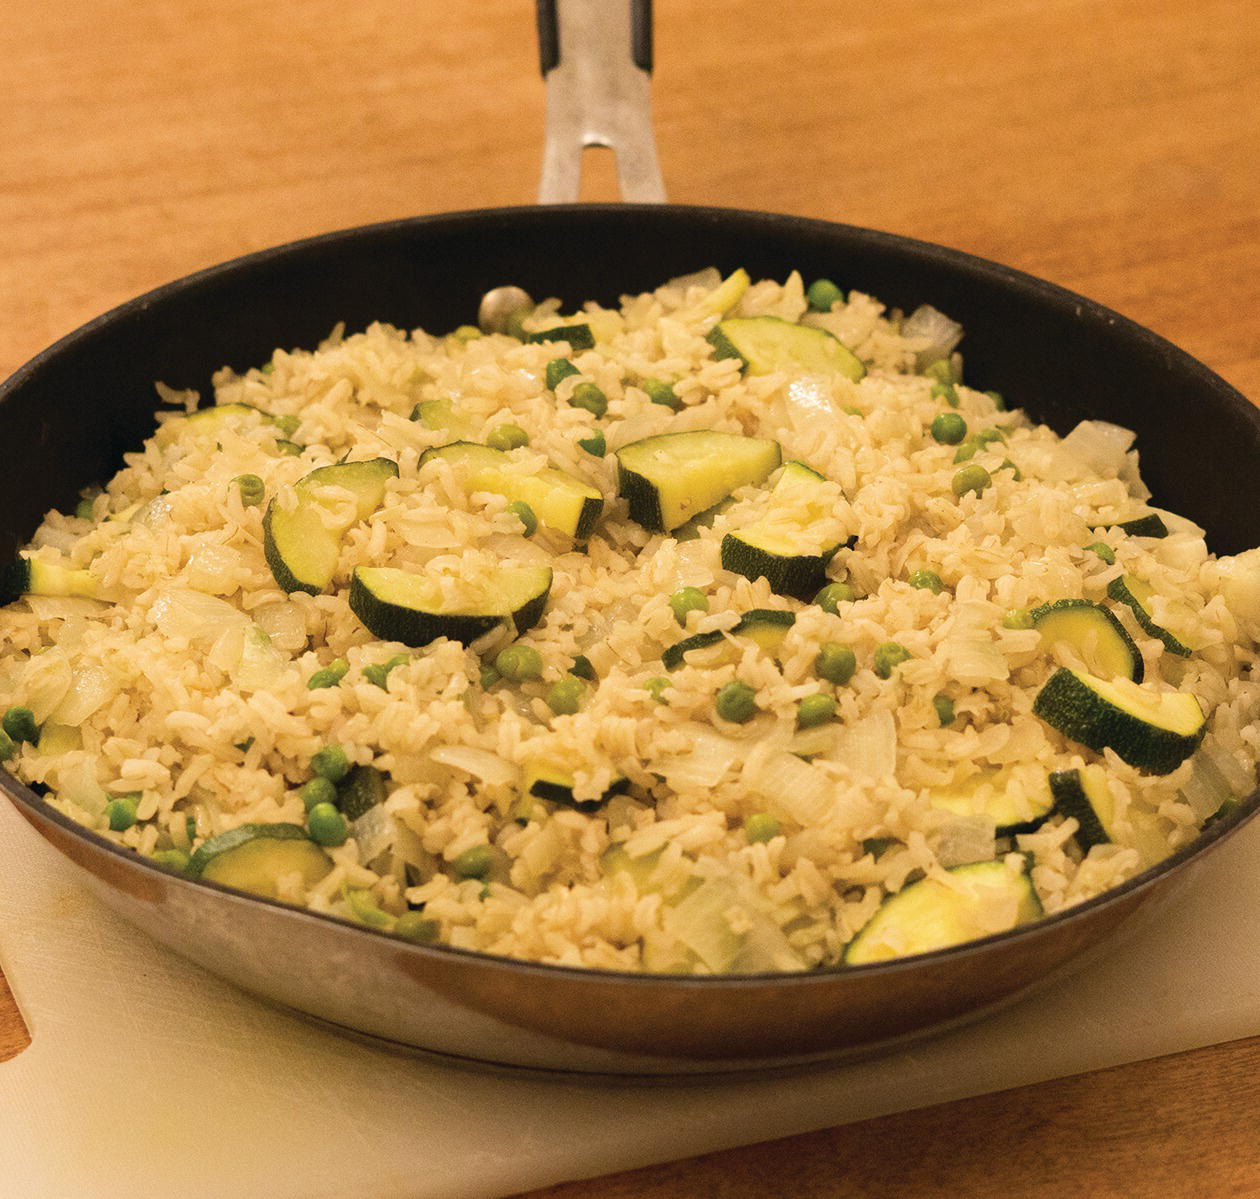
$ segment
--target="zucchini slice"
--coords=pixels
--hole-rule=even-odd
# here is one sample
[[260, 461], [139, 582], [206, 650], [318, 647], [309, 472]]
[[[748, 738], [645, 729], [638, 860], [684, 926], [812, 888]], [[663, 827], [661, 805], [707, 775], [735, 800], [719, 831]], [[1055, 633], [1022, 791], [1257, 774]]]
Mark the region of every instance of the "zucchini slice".
[[1062, 667], [1045, 684], [1034, 702], [1033, 712], [1066, 737], [1099, 752], [1110, 747], [1127, 763], [1147, 773], [1168, 774], [1194, 752], [1206, 732], [1207, 718], [1197, 698], [1189, 693], [1149, 691], [1124, 678], [1110, 680]]
[[1090, 526], [1095, 529], [1118, 528], [1130, 536], [1139, 536], [1155, 538], [1165, 538], [1170, 534], [1165, 523], [1157, 513], [1148, 511], [1112, 523]]
[[411, 415], [411, 419], [420, 423], [430, 430], [444, 432], [453, 437], [463, 439], [469, 439], [475, 436], [479, 422], [458, 409], [450, 397], [442, 397], [435, 399], [422, 401], [416, 404]]
[[[744, 614], [728, 633], [754, 640], [763, 650], [773, 656], [777, 654], [788, 631], [795, 623], [795, 615], [790, 612], [766, 609], [754, 609]], [[685, 655], [692, 651], [716, 646], [726, 641], [727, 633], [719, 630], [691, 635], [667, 648], [662, 655], [662, 663], [670, 672], [685, 665]]]
[[708, 430], [660, 434], [633, 442], [616, 451], [618, 463], [618, 494], [629, 501], [629, 517], [651, 532], [668, 533], [729, 497], [737, 488], [763, 482], [781, 462], [781, 449], [776, 441]]
[[[383, 502], [387, 481], [398, 476], [398, 465], [389, 459], [377, 458], [363, 462], [341, 463], [315, 469], [298, 481], [294, 488], [296, 501], [292, 507], [283, 507], [273, 497], [263, 519], [265, 558], [278, 585], [287, 592], [303, 591], [317, 596], [327, 590], [336, 570], [342, 537], [352, 524], [374, 512]], [[354, 500], [352, 509], [341, 505], [344, 495], [329, 493], [333, 488], [338, 493], [349, 492]], [[339, 518], [334, 521], [333, 513], [340, 506]]]
[[1131, 575], [1123, 575], [1112, 580], [1108, 587], [1109, 598], [1128, 606], [1140, 627], [1151, 636], [1161, 641], [1169, 652], [1184, 657], [1190, 656], [1193, 652], [1177, 635], [1153, 621], [1147, 605], [1155, 590], [1147, 584]]
[[933, 878], [923, 878], [888, 898], [847, 946], [844, 956], [845, 964], [860, 965], [929, 952], [1010, 929], [1041, 917], [1043, 910], [1026, 869], [1018, 872], [1001, 860], [957, 866], [949, 870], [950, 883]]
[[749, 287], [751, 281], [748, 272], [743, 268], [738, 268], [719, 284], [716, 288], [690, 308], [677, 314], [681, 319], [691, 320], [713, 315], [723, 315], [735, 307]]
[[489, 491], [529, 505], [543, 526], [579, 540], [585, 540], [594, 529], [603, 508], [603, 496], [600, 491], [558, 468], [545, 467], [530, 476], [511, 471], [509, 454], [475, 442], [460, 441], [426, 451], [419, 460], [420, 465], [440, 459], [453, 465], [468, 491]]
[[1115, 801], [1104, 770], [1098, 765], [1089, 765], [1080, 770], [1074, 769], [1052, 772], [1048, 780], [1058, 811], [1064, 816], [1076, 819], [1079, 826], [1076, 839], [1082, 850], [1087, 851], [1095, 845], [1109, 843], [1114, 840]]
[[575, 323], [567, 325], [560, 325], [547, 329], [528, 333], [525, 340], [529, 343], [545, 343], [555, 341], [566, 341], [574, 352], [594, 348], [595, 342], [590, 325], [586, 323]]
[[522, 785], [522, 795], [551, 802], [583, 812], [594, 812], [615, 795], [627, 792], [630, 783], [624, 778], [615, 778], [600, 797], [590, 800], [575, 800], [574, 795], [575, 776], [568, 772], [550, 765], [536, 763], [526, 768]]
[[1144, 676], [1144, 665], [1141, 655], [1129, 634], [1110, 610], [1085, 599], [1063, 599], [1041, 605], [1031, 612], [1032, 625], [1041, 633], [1042, 649], [1051, 653], [1057, 643], [1067, 643], [1076, 651], [1091, 673], [1106, 678], [1124, 677], [1140, 684]]
[[762, 375], [778, 371], [827, 375], [838, 374], [854, 382], [861, 380], [866, 372], [864, 365], [839, 339], [824, 329], [791, 323], [773, 315], [720, 321], [709, 333], [707, 339], [714, 348], [716, 358], [740, 358], [747, 374]]
[[383, 641], [397, 641], [416, 648], [444, 636], [467, 645], [502, 624], [520, 635], [539, 621], [545, 608], [552, 580], [551, 567], [507, 566], [483, 581], [470, 600], [452, 605], [443, 595], [438, 582], [424, 575], [386, 567], [356, 567], [353, 573], [348, 605], [367, 629]]
[[332, 860], [301, 826], [290, 823], [245, 824], [207, 840], [192, 853], [188, 868], [188, 875], [274, 899], [278, 897], [277, 884], [281, 877], [295, 872], [300, 873], [306, 886], [312, 886], [332, 870]]
[[300, 419], [295, 416], [277, 416], [249, 404], [235, 402], [198, 409], [182, 417], [182, 425], [206, 436], [218, 436], [221, 430], [243, 417], [253, 416], [275, 426], [286, 435], [292, 435], [300, 425]]
[[337, 805], [347, 820], [354, 821], [387, 798], [386, 777], [379, 769], [369, 765], [355, 765], [337, 785]]
[[1033, 831], [1045, 821], [1054, 809], [1055, 797], [1044, 781], [1037, 787], [1029, 787], [1027, 779], [1019, 777], [1008, 769], [990, 769], [979, 772], [962, 783], [932, 788], [930, 802], [932, 807], [962, 816], [985, 815], [994, 819], [996, 836], [1010, 836]]
[[824, 477], [800, 462], [793, 461], [786, 464], [770, 495], [770, 507], [762, 520], [741, 530], [724, 535], [721, 547], [722, 567], [751, 579], [765, 577], [774, 592], [808, 602], [826, 582], [826, 567], [842, 543], [838, 541], [822, 540], [807, 533], [807, 527], [829, 514], [817, 496], [818, 484], [826, 481]]
[[0, 571], [0, 604], [8, 604], [25, 595], [98, 598], [99, 583], [87, 569], [72, 568], [19, 555]]

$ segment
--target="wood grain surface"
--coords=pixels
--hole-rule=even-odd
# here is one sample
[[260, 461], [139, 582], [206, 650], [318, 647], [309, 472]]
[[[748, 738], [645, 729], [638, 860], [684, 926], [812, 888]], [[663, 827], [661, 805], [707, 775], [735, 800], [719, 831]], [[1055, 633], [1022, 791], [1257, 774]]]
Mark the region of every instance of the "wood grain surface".
[[[788, 212], [893, 230], [1000, 260], [1094, 297], [1182, 345], [1254, 399], [1260, 395], [1260, 29], [1252, 0], [892, 0], [876, 5], [754, 0], [665, 0], [657, 5], [656, 127], [671, 200]], [[379, 0], [163, 0], [80, 0], [68, 5], [5, 4], [0, 173], [0, 376], [98, 312], [179, 275], [255, 249], [330, 229], [426, 212], [532, 202], [540, 163], [543, 107], [528, 0], [395, 4]], [[934, 1195], [1260, 1195], [1260, 1041], [1251, 1041], [539, 1193], [559, 1197]], [[0, 986], [0, 1061], [26, 1041], [6, 988]], [[610, 164], [594, 161], [586, 198], [614, 198]], [[1240, 497], [1255, 503], [1255, 480], [1240, 480]]]

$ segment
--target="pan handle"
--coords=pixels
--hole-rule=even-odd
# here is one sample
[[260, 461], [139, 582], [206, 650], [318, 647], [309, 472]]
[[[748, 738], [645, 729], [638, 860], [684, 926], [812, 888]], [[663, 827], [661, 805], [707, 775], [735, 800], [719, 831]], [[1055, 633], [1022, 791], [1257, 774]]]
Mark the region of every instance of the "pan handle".
[[666, 193], [657, 157], [651, 122], [652, 13], [650, 0], [536, 0], [541, 69], [547, 86], [545, 146], [538, 201], [543, 204], [573, 202], [579, 200], [582, 151], [589, 146], [605, 146], [614, 150], [622, 199], [637, 203], [665, 203]]

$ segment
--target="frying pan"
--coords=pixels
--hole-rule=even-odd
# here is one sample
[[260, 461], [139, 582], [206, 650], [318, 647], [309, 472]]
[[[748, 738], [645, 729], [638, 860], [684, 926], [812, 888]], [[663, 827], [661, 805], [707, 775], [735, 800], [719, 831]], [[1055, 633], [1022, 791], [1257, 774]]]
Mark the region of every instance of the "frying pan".
[[[1239, 504], [1236, 483], [1260, 469], [1260, 412], [1220, 378], [1166, 341], [1093, 302], [1016, 271], [948, 249], [865, 229], [762, 213], [650, 203], [629, 206], [553, 203], [576, 197], [581, 146], [598, 142], [616, 148], [623, 192], [632, 200], [664, 200], [647, 118], [650, 23], [649, 6], [540, 1], [538, 25], [549, 92], [542, 207], [445, 214], [351, 229], [253, 254], [172, 283], [96, 319], [41, 354], [0, 387], [0, 432], [9, 462], [0, 484], [0, 553], [10, 554], [27, 539], [47, 509], [71, 507], [83, 486], [107, 479], [152, 430], [152, 381], [201, 389], [224, 363], [243, 371], [281, 346], [312, 346], [340, 319], [354, 329], [375, 320], [442, 331], [473, 319], [483, 292], [508, 282], [573, 305], [591, 297], [606, 303], [706, 265], [780, 279], [793, 269], [837, 279], [905, 310], [929, 302], [964, 324], [969, 378], [1005, 393], [1062, 434], [1088, 416], [1136, 429], [1146, 478], [1158, 502], [1202, 524], [1216, 553], [1233, 553], [1260, 543], [1260, 507]], [[548, 1070], [637, 1074], [683, 1074], [789, 1066], [882, 1048], [978, 1016], [1059, 974], [1124, 926], [1173, 898], [1215, 846], [1260, 810], [1260, 791], [1175, 855], [1101, 897], [1015, 931], [901, 961], [802, 974], [680, 978], [544, 966], [443, 947], [414, 946], [367, 928], [167, 873], [65, 818], [24, 785], [0, 773], [0, 785], [24, 817], [82, 872], [83, 881], [108, 904], [159, 941], [250, 992], [357, 1035], [453, 1058]]]

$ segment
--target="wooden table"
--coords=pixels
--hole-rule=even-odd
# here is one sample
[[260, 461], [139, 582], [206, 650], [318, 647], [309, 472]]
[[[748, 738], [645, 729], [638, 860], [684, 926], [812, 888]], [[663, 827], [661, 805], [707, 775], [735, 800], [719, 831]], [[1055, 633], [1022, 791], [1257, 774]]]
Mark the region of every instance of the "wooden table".
[[[1254, 398], [1260, 395], [1260, 30], [1251, 0], [940, 0], [887, 0], [879, 5], [674, 0], [658, 5], [655, 107], [662, 162], [673, 200], [782, 211], [895, 230], [1004, 261], [1094, 297], [1176, 341]], [[8, 4], [4, 19], [3, 153], [0, 157], [0, 376], [92, 315], [171, 278], [253, 249], [337, 227], [431, 211], [531, 202], [539, 167], [543, 106], [527, 0], [400, 5], [378, 0], [168, 0], [156, 5], [80, 0], [70, 5]], [[545, 1192], [564, 1197], [923, 1195], [1260, 1195], [1260, 1038], [1050, 1084]], [[0, 1059], [20, 1050], [26, 1036], [6, 990], [0, 986]], [[595, 154], [586, 198], [613, 198], [610, 165]]]

